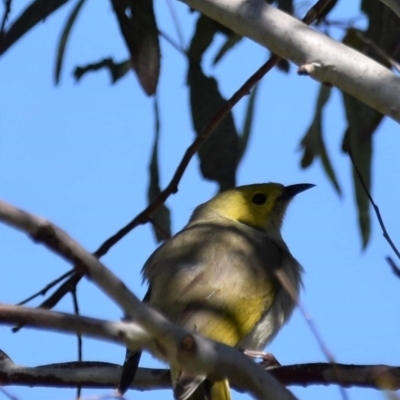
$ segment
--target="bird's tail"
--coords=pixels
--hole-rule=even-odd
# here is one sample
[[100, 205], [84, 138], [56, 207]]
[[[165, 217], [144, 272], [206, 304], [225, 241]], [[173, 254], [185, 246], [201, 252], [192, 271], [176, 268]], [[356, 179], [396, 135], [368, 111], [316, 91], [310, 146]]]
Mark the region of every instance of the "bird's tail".
[[131, 384], [134, 378], [137, 371], [142, 352], [141, 351], [133, 352], [127, 350], [125, 361], [122, 368], [121, 376], [119, 384], [117, 390], [122, 395], [127, 391]]
[[208, 384], [212, 386], [208, 389], [209, 393], [209, 397], [206, 399], [215, 400], [231, 400], [230, 389], [229, 383], [227, 379], [223, 380], [224, 381], [210, 382], [206, 381], [205, 384], [206, 385]]
[[229, 383], [227, 379], [220, 381], [213, 382], [208, 380], [203, 377], [196, 377], [190, 378], [182, 374], [174, 386], [174, 396], [175, 400], [231, 400]]

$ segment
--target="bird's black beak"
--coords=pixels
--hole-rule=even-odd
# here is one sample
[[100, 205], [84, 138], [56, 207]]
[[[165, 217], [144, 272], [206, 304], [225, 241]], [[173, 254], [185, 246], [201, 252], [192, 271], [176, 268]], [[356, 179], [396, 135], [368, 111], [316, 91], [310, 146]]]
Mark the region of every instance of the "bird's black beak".
[[312, 184], [293, 184], [295, 185], [290, 185], [285, 187], [284, 192], [280, 197], [281, 200], [288, 200], [292, 198], [298, 194], [306, 190], [313, 188], [316, 185]]

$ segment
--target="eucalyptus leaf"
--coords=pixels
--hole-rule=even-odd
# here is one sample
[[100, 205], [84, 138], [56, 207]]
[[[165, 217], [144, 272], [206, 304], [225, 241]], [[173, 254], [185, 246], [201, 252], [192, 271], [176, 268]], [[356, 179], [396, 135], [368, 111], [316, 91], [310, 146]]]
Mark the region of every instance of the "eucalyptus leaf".
[[245, 152], [251, 135], [255, 108], [256, 98], [258, 91], [259, 84], [257, 84], [252, 91], [249, 97], [247, 104], [244, 122], [244, 124], [240, 138], [241, 152], [240, 151], [239, 161], [241, 160]]
[[322, 122], [323, 116], [323, 111], [330, 97], [331, 92], [331, 88], [321, 83], [313, 120], [301, 142], [300, 146], [303, 150], [303, 155], [301, 161], [301, 167], [305, 169], [309, 167], [314, 162], [315, 158], [319, 157], [325, 172], [338, 194], [341, 194], [341, 189], [328, 154], [323, 136], [323, 126]]
[[57, 84], [59, 83], [65, 51], [65, 50], [71, 30], [82, 7], [85, 1], [86, 0], [79, 0], [76, 4], [68, 18], [63, 30], [61, 36], [58, 47], [56, 59], [55, 74], [55, 83]]
[[[160, 180], [159, 174], [158, 151], [160, 132], [160, 122], [158, 104], [156, 99], [154, 103], [155, 127], [155, 135], [151, 157], [149, 166], [150, 180], [148, 191], [148, 201], [150, 202], [154, 200], [161, 192], [159, 180]], [[160, 242], [171, 237], [171, 222], [170, 211], [166, 205], [162, 204], [154, 213], [151, 220], [153, 229], [157, 242]]]
[[35, 25], [44, 20], [57, 10], [63, 5], [69, 1], [67, 0], [35, 0], [29, 4], [18, 18], [14, 22], [8, 30], [0, 42], [0, 55], [4, 53], [7, 50], [24, 35], [34, 27]]
[[160, 70], [160, 50], [158, 30], [154, 12], [152, 0], [111, 0], [117, 17], [121, 32], [130, 54], [133, 67], [141, 85], [147, 95], [151, 95], [155, 94], [158, 82]]
[[[369, 0], [363, 0], [360, 7], [367, 15], [369, 19], [368, 28], [364, 31], [353, 29], [349, 29], [343, 40], [344, 43], [388, 66], [390, 65], [386, 55], [399, 60], [399, 55], [397, 51], [400, 34], [400, 20], [392, 10], [382, 3]], [[343, 93], [343, 100], [348, 124], [343, 141], [343, 150], [347, 152], [351, 151], [355, 163], [369, 192], [371, 191], [371, 180], [373, 145], [373, 136], [384, 116], [348, 94]], [[364, 188], [361, 184], [354, 166], [353, 167], [353, 182], [358, 212], [358, 220], [363, 249], [367, 246], [370, 236], [370, 207], [369, 200]]]
[[[230, 112], [218, 126], [200, 149], [198, 153], [201, 172], [204, 178], [217, 182], [221, 191], [236, 186], [236, 172], [241, 153], [241, 140], [237, 132], [234, 122], [232, 113]], [[194, 128], [197, 134], [201, 134], [202, 130], [205, 125], [215, 113], [219, 109], [226, 104], [226, 100], [222, 96], [219, 91], [217, 83], [214, 78], [205, 76], [199, 64], [193, 63], [189, 64], [188, 81], [190, 92], [190, 99], [192, 119]]]

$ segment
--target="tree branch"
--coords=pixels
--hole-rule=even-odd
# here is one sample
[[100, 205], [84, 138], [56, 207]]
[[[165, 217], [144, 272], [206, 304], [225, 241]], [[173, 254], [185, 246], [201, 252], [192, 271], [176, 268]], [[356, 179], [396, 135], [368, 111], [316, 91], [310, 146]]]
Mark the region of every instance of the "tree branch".
[[10, 324], [21, 323], [28, 327], [40, 328], [63, 333], [80, 334], [90, 337], [111, 341], [117, 343], [123, 343], [127, 338], [138, 347], [142, 346], [152, 338], [139, 325], [132, 322], [127, 322], [121, 321], [113, 322], [66, 313], [57, 312], [39, 308], [33, 308], [3, 304], [0, 303], [0, 322], [3, 324]]
[[[116, 387], [120, 378], [121, 366], [116, 364], [101, 362], [72, 362], [52, 364], [33, 367], [28, 367], [15, 364], [5, 353], [0, 350], [0, 381], [2, 385], [38, 386], [53, 387], [64, 387], [73, 388], [79, 385], [85, 388], [97, 388], [112, 389]], [[309, 363], [275, 367], [268, 371], [284, 385], [308, 386], [313, 385], [341, 385], [347, 387], [357, 387], [392, 390], [400, 390], [400, 367], [395, 367], [384, 365], [358, 365], [336, 364], [335, 369], [330, 363]], [[154, 390], [171, 388], [170, 370], [166, 369], [159, 369], [139, 368], [130, 388], [138, 390]], [[340, 375], [340, 382], [337, 378], [337, 371]]]
[[400, 78], [394, 75], [390, 70], [358, 52], [312, 29], [285, 13], [269, 5], [263, 0], [182, 0], [181, 1], [241, 35], [247, 37], [268, 48], [274, 53], [297, 64], [301, 73], [310, 75], [317, 80], [324, 83], [328, 83], [350, 94], [382, 113], [400, 122], [400, 99], [397, 95], [400, 91]]

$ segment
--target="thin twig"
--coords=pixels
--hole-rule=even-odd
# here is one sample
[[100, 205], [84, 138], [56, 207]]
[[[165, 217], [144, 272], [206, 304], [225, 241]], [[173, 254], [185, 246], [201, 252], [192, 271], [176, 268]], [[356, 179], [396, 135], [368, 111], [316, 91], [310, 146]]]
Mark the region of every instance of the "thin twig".
[[[76, 287], [75, 287], [70, 291], [73, 301], [74, 313], [79, 316], [80, 314], [79, 309], [79, 305], [76, 291]], [[79, 333], [76, 334], [77, 338], [78, 358], [78, 362], [82, 362], [82, 349], [83, 345], [82, 340], [82, 335]], [[82, 390], [82, 386], [78, 385], [77, 387], [77, 391], [76, 398], [80, 400]]]
[[349, 156], [358, 178], [362, 186], [364, 191], [368, 198], [374, 210], [375, 214], [377, 218], [382, 231], [384, 237], [398, 258], [400, 259], [400, 253], [388, 233], [380, 212], [379, 208], [374, 201], [370, 192], [368, 188], [354, 159], [351, 149], [349, 147], [348, 152]]
[[6, 397], [10, 400], [19, 400], [18, 398], [10, 393], [4, 389], [5, 388], [0, 387], [0, 392]]
[[[76, 287], [70, 290], [73, 301], [73, 306], [75, 315], [80, 315], [79, 310], [78, 297], [77, 299]], [[78, 358], [77, 362], [82, 362], [82, 335], [79, 333], [76, 334], [77, 338]], [[76, 399], [80, 399], [82, 390], [82, 386], [78, 384], [77, 388]]]
[[167, 5], [174, 24], [175, 29], [177, 33], [180, 44], [181, 49], [184, 49], [185, 47], [183, 34], [181, 25], [176, 12], [175, 6], [176, 2], [172, 3], [172, 1], [171, 0], [167, 0]]
[[[325, 356], [327, 360], [332, 366], [332, 368], [335, 374], [335, 378], [340, 382], [341, 380], [341, 376], [338, 369], [336, 368], [337, 363], [332, 353], [330, 352], [310, 315], [307, 311], [305, 307], [299, 300], [296, 290], [291, 282], [285, 272], [281, 270], [277, 270], [275, 274], [281, 284], [293, 300], [299, 309], [310, 329], [320, 348], [322, 352]], [[339, 386], [339, 389], [343, 398], [343, 399], [347, 400], [348, 398], [343, 386]]]
[[5, 26], [8, 19], [9, 15], [11, 11], [11, 6], [12, 0], [4, 0], [4, 4], [5, 8], [1, 24], [0, 31], [0, 41], [3, 40], [5, 33]]
[[391, 268], [393, 273], [400, 279], [400, 269], [394, 262], [391, 257], [387, 256], [386, 259], [389, 264]]
[[[73, 301], [73, 306], [75, 315], [80, 315], [79, 308], [78, 300], [77, 297], [76, 288], [75, 288], [70, 291]], [[82, 360], [82, 337], [78, 332], [77, 336], [78, 342], [78, 361], [81, 362]]]
[[161, 37], [162, 37], [180, 53], [183, 55], [187, 56], [186, 50], [181, 45], [176, 43], [170, 36], [163, 31], [159, 29], [158, 28], [158, 32]]
[[[82, 277], [82, 275], [78, 273], [74, 272], [54, 293], [47, 299], [39, 305], [39, 308], [50, 309], [57, 305], [60, 300], [68, 293], [75, 288], [78, 283]], [[13, 328], [13, 332], [19, 331], [24, 325], [19, 325]]]
[[56, 285], [63, 280], [70, 276], [74, 273], [74, 269], [71, 269], [71, 270], [62, 275], [56, 279], [49, 283], [43, 288], [39, 291], [26, 299], [17, 304], [18, 305], [23, 305], [41, 295], [45, 295], [49, 289]]

